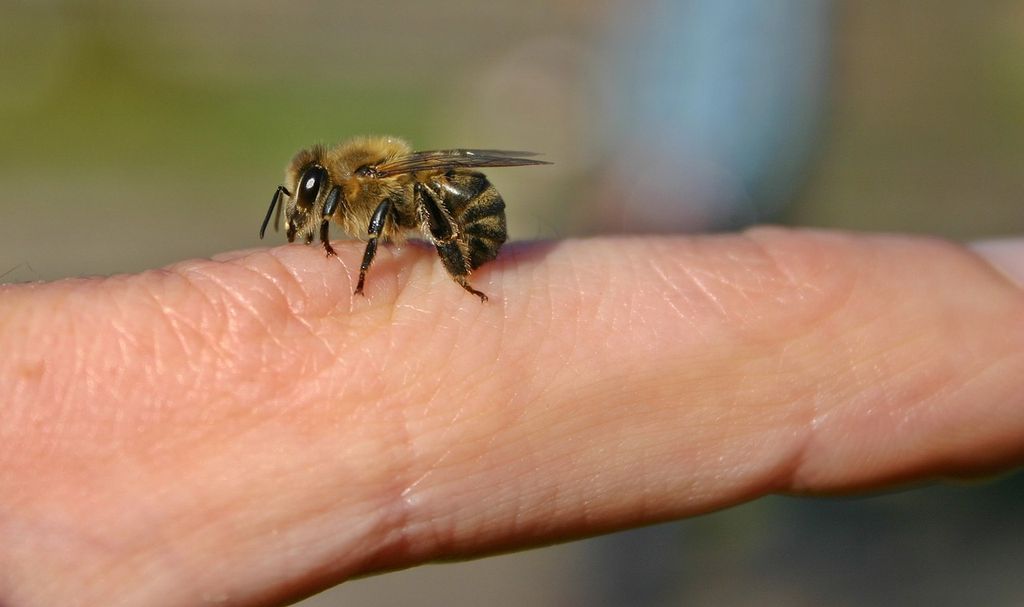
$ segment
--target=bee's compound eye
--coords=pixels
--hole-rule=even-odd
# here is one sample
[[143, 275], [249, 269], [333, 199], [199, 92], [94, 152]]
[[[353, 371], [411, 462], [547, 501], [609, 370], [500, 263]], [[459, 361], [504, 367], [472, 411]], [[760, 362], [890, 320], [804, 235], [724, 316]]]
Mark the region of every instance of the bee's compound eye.
[[297, 204], [304, 207], [311, 207], [317, 198], [321, 189], [327, 180], [327, 173], [325, 169], [318, 165], [312, 165], [303, 172], [298, 185], [297, 200]]

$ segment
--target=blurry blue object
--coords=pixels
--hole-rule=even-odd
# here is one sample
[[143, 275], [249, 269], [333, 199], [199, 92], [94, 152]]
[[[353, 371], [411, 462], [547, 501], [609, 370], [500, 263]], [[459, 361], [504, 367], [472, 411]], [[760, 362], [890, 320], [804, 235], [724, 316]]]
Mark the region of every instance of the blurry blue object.
[[[749, 0], [650, 0], [645, 6], [630, 5], [632, 26], [616, 49], [615, 111], [612, 130], [618, 153], [613, 170], [615, 210], [604, 227], [624, 230], [668, 232], [735, 228], [772, 219], [797, 192], [811, 162], [825, 111], [830, 61], [831, 3], [824, 0], [777, 0], [769, 3]], [[583, 603], [594, 605], [673, 604], [695, 580], [686, 575], [685, 563], [699, 557], [686, 551], [682, 523], [632, 531], [593, 541], [592, 563], [600, 572]]]
[[665, 231], [736, 227], [772, 218], [797, 192], [812, 157], [825, 110], [830, 59], [831, 2], [823, 0], [779, 0], [767, 3], [749, 0], [652, 0], [643, 6], [631, 5], [628, 26], [616, 49], [614, 135], [626, 148], [615, 169], [617, 184], [632, 200], [620, 200], [631, 208], [621, 227]]

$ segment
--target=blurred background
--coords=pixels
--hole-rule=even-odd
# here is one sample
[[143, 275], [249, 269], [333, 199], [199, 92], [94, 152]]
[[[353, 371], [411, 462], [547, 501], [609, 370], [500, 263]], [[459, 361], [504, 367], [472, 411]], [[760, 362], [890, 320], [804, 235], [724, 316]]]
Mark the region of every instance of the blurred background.
[[[286, 164], [298, 148], [364, 134], [391, 134], [409, 139], [417, 148], [475, 147], [544, 151], [552, 167], [490, 171], [489, 175], [507, 200], [512, 238], [557, 238], [609, 232], [649, 233], [729, 230], [760, 222], [936, 234], [964, 240], [1024, 232], [1024, 2], [936, 0], [859, 1], [651, 0], [471, 3], [454, 0], [377, 2], [37, 1], [0, 1], [0, 273], [6, 283], [133, 271], [259, 244], [257, 229]], [[859, 499], [802, 500], [780, 496], [693, 520], [467, 563], [430, 566], [352, 582], [301, 603], [305, 605], [756, 605], [1024, 605], [1024, 474], [974, 484], [933, 486]]]

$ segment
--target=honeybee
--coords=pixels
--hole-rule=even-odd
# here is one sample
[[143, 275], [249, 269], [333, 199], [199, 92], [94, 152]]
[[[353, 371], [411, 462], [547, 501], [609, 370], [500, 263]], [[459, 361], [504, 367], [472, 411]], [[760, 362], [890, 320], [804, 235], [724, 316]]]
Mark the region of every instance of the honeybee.
[[278, 230], [283, 208], [285, 216], [285, 230], [289, 243], [300, 237], [309, 245], [318, 233], [328, 256], [336, 254], [329, 240], [329, 226], [332, 219], [348, 234], [367, 238], [355, 294], [363, 294], [365, 277], [374, 258], [379, 240], [402, 242], [409, 231], [418, 230], [435, 247], [450, 278], [485, 302], [488, 296], [472, 287], [469, 280], [472, 271], [494, 258], [507, 238], [504, 200], [486, 177], [473, 168], [551, 164], [532, 158], [538, 154], [529, 152], [476, 149], [457, 149], [414, 152], [406, 142], [392, 137], [366, 137], [353, 139], [331, 148], [317, 145], [297, 152], [286, 171], [286, 183], [277, 187], [259, 232], [262, 240], [272, 215]]

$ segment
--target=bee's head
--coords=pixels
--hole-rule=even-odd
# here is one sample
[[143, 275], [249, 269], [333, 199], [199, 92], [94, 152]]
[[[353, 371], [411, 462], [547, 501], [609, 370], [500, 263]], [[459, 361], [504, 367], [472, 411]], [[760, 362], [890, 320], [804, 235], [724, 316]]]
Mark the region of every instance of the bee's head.
[[297, 236], [309, 242], [313, 239], [315, 231], [325, 215], [325, 205], [337, 206], [337, 194], [331, 195], [331, 177], [323, 163], [324, 150], [320, 145], [300, 151], [292, 160], [287, 169], [285, 184], [278, 187], [260, 230], [261, 239], [276, 208], [275, 230], [279, 228], [281, 212], [284, 212], [286, 234], [289, 242], [293, 242]]
[[323, 210], [324, 200], [330, 187], [330, 179], [327, 170], [321, 165], [317, 163], [309, 163], [295, 172], [296, 177], [291, 195], [286, 204], [286, 219], [285, 224], [286, 232], [289, 242], [294, 241], [297, 233], [309, 241], [313, 238], [314, 231], [323, 217]]

